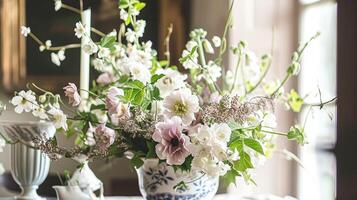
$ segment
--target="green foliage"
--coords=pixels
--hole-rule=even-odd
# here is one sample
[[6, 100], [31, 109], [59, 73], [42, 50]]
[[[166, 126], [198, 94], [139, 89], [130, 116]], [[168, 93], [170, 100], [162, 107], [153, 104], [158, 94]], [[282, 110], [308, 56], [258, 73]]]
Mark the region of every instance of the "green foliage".
[[134, 167], [136, 168], [140, 168], [144, 163], [142, 159], [141, 160], [141, 156], [137, 154], [135, 154], [133, 158], [130, 160], [130, 164]]
[[294, 127], [291, 127], [287, 135], [288, 139], [291, 140], [295, 140], [298, 144], [303, 145], [306, 143], [305, 140], [304, 131], [303, 129], [296, 126], [292, 126]]
[[174, 165], [173, 167], [176, 172], [179, 168], [182, 171], [190, 171], [191, 169], [191, 165], [193, 158], [193, 156], [191, 155], [189, 156], [185, 159], [185, 162], [181, 165]]
[[242, 176], [241, 175], [238, 171], [233, 168], [227, 172], [223, 177], [224, 180], [227, 185], [232, 184], [230, 183], [236, 184], [236, 179], [238, 176]]
[[198, 47], [199, 46], [194, 46], [196, 47], [193, 47], [189, 54], [184, 57], [183, 57], [179, 59], [180, 63], [183, 63], [192, 58], [193, 54], [197, 51]]
[[243, 139], [244, 141], [244, 145], [248, 146], [249, 147], [259, 153], [263, 155], [264, 155], [264, 151], [262, 147], [260, 142], [251, 138], [247, 138]]
[[242, 172], [246, 171], [246, 170], [254, 167], [251, 161], [251, 159], [248, 153], [244, 152], [245, 151], [240, 151], [239, 156], [240, 154], [240, 159], [234, 162], [233, 164], [233, 168], [238, 171]]
[[156, 143], [154, 141], [148, 140], [146, 142], [148, 150], [148, 152], [146, 154], [146, 158], [155, 158], [157, 157], [156, 153], [155, 148]]

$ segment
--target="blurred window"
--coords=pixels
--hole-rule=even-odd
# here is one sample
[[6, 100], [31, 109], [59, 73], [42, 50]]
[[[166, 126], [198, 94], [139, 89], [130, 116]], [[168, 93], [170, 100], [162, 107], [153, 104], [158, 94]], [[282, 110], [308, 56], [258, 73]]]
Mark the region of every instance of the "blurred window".
[[[306, 41], [318, 31], [322, 33], [317, 40], [313, 41], [306, 51], [303, 56], [301, 73], [299, 77], [299, 93], [304, 96], [307, 95], [305, 101], [312, 104], [317, 104], [332, 99], [337, 95], [336, 90], [336, 56], [337, 52], [336, 48], [337, 30], [337, 5], [336, 1], [330, 0], [300, 0], [300, 41]], [[334, 148], [336, 141], [336, 104], [330, 104], [324, 107], [322, 112], [310, 110], [309, 106], [304, 107], [300, 117], [300, 122], [304, 124], [306, 115], [309, 117], [305, 127], [305, 133], [309, 143], [300, 149], [300, 156], [305, 167], [299, 169], [298, 181], [298, 199], [303, 200], [331, 200], [335, 199], [336, 193], [336, 164], [335, 157], [330, 150]], [[322, 92], [320, 96], [318, 89]]]

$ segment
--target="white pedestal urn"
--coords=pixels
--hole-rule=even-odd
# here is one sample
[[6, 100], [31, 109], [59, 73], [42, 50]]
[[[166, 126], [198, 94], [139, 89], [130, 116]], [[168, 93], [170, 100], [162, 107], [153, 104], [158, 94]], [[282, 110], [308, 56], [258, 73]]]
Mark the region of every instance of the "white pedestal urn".
[[12, 176], [22, 189], [21, 195], [15, 197], [15, 199], [22, 200], [42, 200], [44, 199], [37, 194], [37, 190], [39, 186], [47, 177], [50, 165], [50, 160], [47, 155], [46, 155], [39, 150], [33, 148], [32, 140], [36, 137], [39, 138], [47, 138], [52, 137], [55, 133], [56, 129], [51, 123], [41, 122], [18, 122], [0, 121], [0, 132], [7, 141], [13, 143], [11, 147], [11, 168]]
[[[147, 200], [212, 200], [217, 192], [219, 183], [219, 177], [210, 177], [201, 173], [183, 173], [179, 171], [174, 171], [173, 167], [169, 166], [164, 163], [158, 163], [158, 160], [153, 159], [151, 160], [145, 160], [144, 165], [137, 170], [140, 191], [143, 197]], [[183, 181], [184, 181], [188, 187], [179, 187], [173, 188], [177, 185]]]

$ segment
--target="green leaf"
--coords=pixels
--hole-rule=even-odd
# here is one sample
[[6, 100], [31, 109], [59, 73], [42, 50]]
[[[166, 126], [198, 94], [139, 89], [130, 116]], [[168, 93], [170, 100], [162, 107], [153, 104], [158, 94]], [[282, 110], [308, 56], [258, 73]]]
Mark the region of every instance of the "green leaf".
[[227, 185], [230, 185], [231, 183], [236, 184], [236, 177], [241, 176], [239, 172], [232, 168], [232, 169], [227, 172], [223, 177], [224, 181]]
[[134, 6], [137, 11], [141, 11], [146, 5], [145, 3], [141, 2], [137, 3], [136, 2], [135, 6]]
[[236, 148], [238, 152], [244, 151], [243, 150], [243, 142], [241, 138], [237, 138], [233, 140], [232, 141], [229, 145], [230, 149], [235, 150]]
[[260, 143], [261, 142], [259, 142], [256, 140], [249, 138], [245, 138], [244, 141], [244, 145], [248, 146], [249, 147], [259, 153], [263, 155], [264, 155], [264, 151]]
[[116, 41], [116, 36], [105, 36], [101, 39], [100, 44], [103, 47], [109, 48], [113, 47]]
[[119, 7], [120, 9], [124, 9], [128, 7], [129, 7], [129, 0], [119, 0]]
[[160, 92], [158, 88], [156, 87], [154, 87], [152, 93], [152, 100], [162, 100], [162, 98], [160, 96]]
[[135, 81], [130, 81], [127, 85], [127, 87], [134, 89], [142, 90], [145, 86], [143, 83], [137, 80], [133, 80]]
[[128, 17], [125, 21], [125, 25], [128, 26], [131, 22], [131, 17], [129, 15]]
[[239, 160], [234, 162], [234, 166], [233, 166], [235, 170], [242, 172], [250, 168], [253, 168], [254, 167], [252, 163], [251, 164], [251, 159], [248, 153], [242, 151], [239, 155], [240, 155], [240, 159]]
[[145, 95], [145, 90], [134, 90], [133, 93], [133, 98], [131, 102], [135, 105], [139, 105], [143, 102]]
[[193, 158], [191, 155], [187, 157], [186, 156], [185, 162], [181, 165], [173, 165], [174, 170], [177, 171], [179, 169], [183, 171], [187, 171], [187, 172], [191, 170], [191, 165]]
[[189, 59], [192, 58], [193, 54], [196, 52], [198, 47], [196, 46], [194, 47], [193, 47], [189, 54], [184, 57], [183, 57], [179, 59], [180, 63], [184, 63], [185, 62]]
[[155, 84], [158, 80], [165, 76], [164, 74], [156, 74], [152, 76], [151, 80], [151, 84]]
[[136, 168], [140, 168], [144, 163], [142, 159], [136, 154], [135, 154], [133, 158], [130, 160], [130, 164], [134, 167]]
[[96, 105], [92, 104], [90, 108], [90, 110], [99, 110], [97, 109], [102, 110], [106, 109], [105, 108], [105, 105], [104, 104], [100, 104]]
[[154, 158], [156, 157], [156, 153], [155, 148], [156, 144], [155, 142], [150, 140], [151, 141], [147, 140], [146, 143], [148, 150], [147, 155], [146, 153], [146, 158]]
[[298, 144], [303, 145], [307, 142], [305, 142], [305, 138], [304, 134], [303, 129], [300, 128], [296, 126], [292, 126], [294, 127], [291, 127], [288, 133], [287, 138], [290, 140], [295, 140]]

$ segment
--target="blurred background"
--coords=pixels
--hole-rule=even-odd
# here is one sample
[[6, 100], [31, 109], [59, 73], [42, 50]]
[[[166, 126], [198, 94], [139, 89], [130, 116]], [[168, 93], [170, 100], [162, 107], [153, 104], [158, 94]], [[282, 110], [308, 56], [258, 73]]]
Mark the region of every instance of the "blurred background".
[[[272, 79], [282, 78], [290, 61], [290, 55], [298, 46], [300, 41], [304, 42], [317, 32], [321, 31], [321, 37], [310, 45], [303, 57], [301, 73], [298, 78], [290, 80], [285, 88], [286, 92], [291, 87], [296, 87], [303, 96], [319, 89], [323, 91], [322, 98], [326, 100], [341, 94], [347, 96], [347, 91], [337, 90], [337, 54], [344, 56], [345, 67], [342, 73], [346, 78], [339, 86], [349, 86], [351, 93], [355, 92], [353, 84], [357, 85], [349, 73], [357, 71], [351, 68], [353, 55], [346, 53], [337, 50], [337, 32], [342, 31], [348, 32], [339, 45], [352, 43], [351, 49], [357, 40], [352, 37], [357, 25], [343, 20], [356, 19], [352, 8], [356, 8], [356, 1], [312, 0], [237, 0], [233, 9], [234, 28], [229, 32], [228, 42], [232, 45], [236, 44], [241, 40], [246, 40], [249, 48], [261, 55], [265, 53], [273, 53], [273, 69], [269, 75]], [[59, 68], [50, 62], [49, 53], [40, 53], [36, 44], [31, 40], [26, 40], [19, 34], [19, 27], [25, 24], [42, 39], [51, 39], [54, 46], [77, 41], [73, 33], [73, 28], [78, 16], [64, 10], [55, 12], [52, 0], [0, 0], [0, 65], [1, 73], [0, 100], [7, 103], [14, 91], [25, 87], [27, 82], [34, 82], [42, 87], [52, 90], [59, 90], [70, 81], [79, 80], [79, 50], [68, 50], [66, 54], [67, 58]], [[339, 114], [337, 122], [337, 106], [331, 103], [324, 111], [311, 115], [306, 127], [309, 144], [299, 148], [293, 143], [278, 140], [279, 148], [288, 150], [298, 155], [303, 163], [303, 167], [288, 159], [282, 152], [278, 152], [269, 160], [259, 167], [255, 175], [257, 186], [245, 184], [239, 180], [236, 187], [226, 187], [222, 184], [221, 192], [227, 192], [243, 194], [259, 193], [272, 194], [283, 196], [290, 195], [303, 200], [331, 200], [336, 198], [337, 183], [344, 184], [344, 179], [338, 181], [337, 176], [340, 163], [336, 162], [336, 154], [347, 151], [336, 148], [336, 143], [341, 142], [337, 138]], [[200, 27], [207, 30], [210, 38], [214, 35], [222, 35], [230, 4], [228, 0], [148, 0], [142, 17], [148, 21], [145, 39], [153, 41], [155, 48], [159, 50], [159, 55], [163, 57], [163, 43], [169, 24], [173, 22], [174, 30], [171, 41], [172, 60], [178, 61], [191, 29]], [[116, 160], [110, 163], [103, 160], [90, 165], [96, 174], [104, 183], [106, 195], [139, 195], [137, 186], [136, 173], [125, 160]], [[109, 33], [113, 27], [119, 28], [119, 12], [117, 8], [117, 0], [86, 0], [84, 6], [92, 8], [94, 27]], [[281, 107], [277, 108], [279, 129], [285, 131], [296, 122], [303, 121], [307, 108], [299, 115], [294, 115]], [[50, 172], [54, 177], [57, 172], [61, 173], [66, 169], [75, 170], [76, 164], [68, 160], [62, 160], [52, 163]], [[0, 118], [8, 120], [28, 120], [30, 116], [18, 115], [11, 112], [12, 108], [9, 104], [8, 109]], [[0, 155], [0, 160], [8, 171], [10, 165], [9, 160], [9, 146]], [[233, 62], [233, 56], [227, 54], [223, 63], [227, 69]], [[309, 103], [320, 103], [319, 96], [313, 96], [306, 99]], [[2, 186], [4, 175], [0, 182], [0, 197], [9, 193]], [[352, 115], [341, 116], [341, 122], [348, 121], [351, 126]], [[348, 173], [354, 174], [356, 168], [350, 167], [342, 177], [350, 177]], [[345, 14], [339, 14], [343, 25], [337, 25], [339, 8]], [[357, 98], [350, 94], [351, 99], [343, 104], [341, 109]], [[77, 1], [63, 1], [76, 7]], [[346, 189], [344, 195], [353, 194], [353, 190]], [[348, 183], [353, 183], [354, 178], [350, 178]], [[60, 141], [66, 146], [70, 142]], [[350, 132], [353, 133], [355, 128], [351, 127]]]

